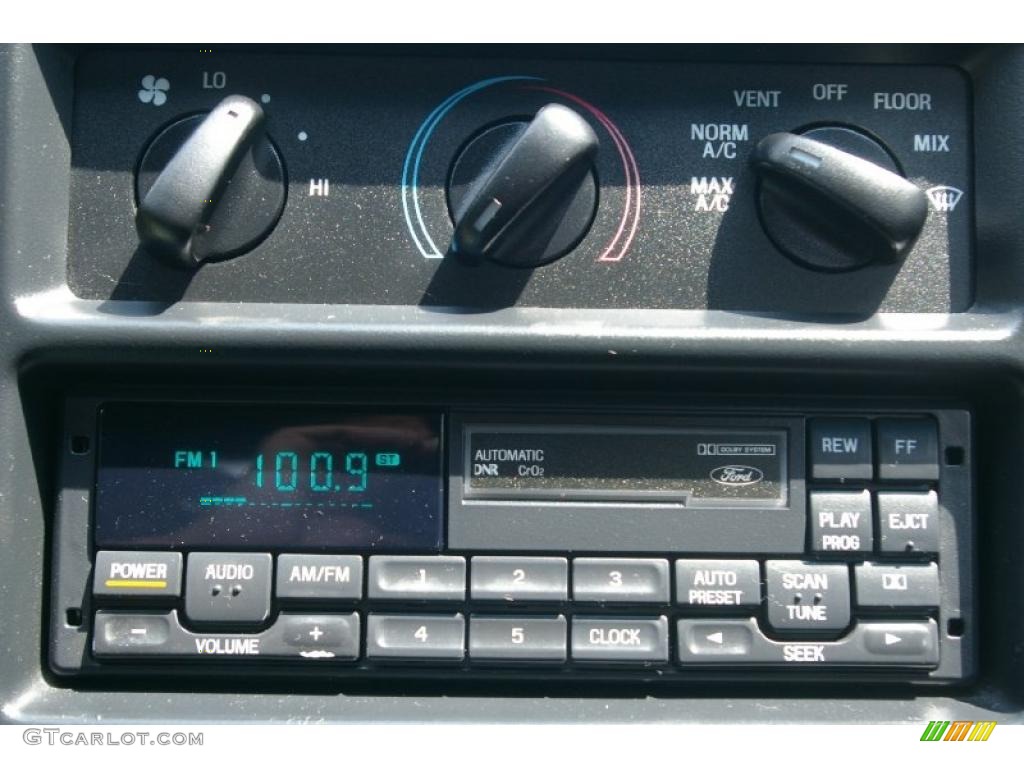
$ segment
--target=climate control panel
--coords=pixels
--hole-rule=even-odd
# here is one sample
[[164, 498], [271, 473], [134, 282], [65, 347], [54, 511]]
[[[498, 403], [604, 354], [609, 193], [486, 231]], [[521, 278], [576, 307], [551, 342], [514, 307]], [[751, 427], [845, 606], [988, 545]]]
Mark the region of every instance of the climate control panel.
[[86, 53], [78, 69], [74, 127], [69, 284], [78, 297], [94, 300], [253, 302], [487, 308], [514, 306], [563, 308], [714, 309], [810, 314], [964, 311], [971, 303], [969, 91], [956, 69], [924, 66], [753, 66], [676, 62], [502, 61], [168, 52], [131, 54]]

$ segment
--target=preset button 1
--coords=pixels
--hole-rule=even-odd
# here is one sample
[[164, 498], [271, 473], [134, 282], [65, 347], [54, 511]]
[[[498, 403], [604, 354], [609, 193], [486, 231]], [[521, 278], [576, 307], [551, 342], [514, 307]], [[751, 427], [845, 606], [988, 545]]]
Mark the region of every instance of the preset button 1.
[[466, 592], [466, 563], [464, 557], [450, 556], [394, 556], [378, 555], [370, 557], [368, 577], [368, 598], [373, 599], [439, 600], [464, 600]]

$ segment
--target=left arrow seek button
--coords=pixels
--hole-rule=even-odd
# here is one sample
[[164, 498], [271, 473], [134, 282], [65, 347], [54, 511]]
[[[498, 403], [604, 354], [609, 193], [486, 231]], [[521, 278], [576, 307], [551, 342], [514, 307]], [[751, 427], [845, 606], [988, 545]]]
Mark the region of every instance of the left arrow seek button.
[[93, 584], [93, 594], [99, 596], [116, 596], [175, 597], [181, 594], [182, 558], [181, 553], [165, 552], [128, 552], [102, 551], [96, 554]]

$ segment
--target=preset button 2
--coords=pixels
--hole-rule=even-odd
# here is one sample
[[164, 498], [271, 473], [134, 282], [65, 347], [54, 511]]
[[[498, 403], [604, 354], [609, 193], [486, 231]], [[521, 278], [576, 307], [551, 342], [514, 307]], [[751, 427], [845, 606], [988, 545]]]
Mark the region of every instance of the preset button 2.
[[513, 601], [565, 601], [568, 593], [568, 564], [566, 558], [548, 557], [524, 557], [478, 556], [471, 559], [471, 595], [473, 599]]

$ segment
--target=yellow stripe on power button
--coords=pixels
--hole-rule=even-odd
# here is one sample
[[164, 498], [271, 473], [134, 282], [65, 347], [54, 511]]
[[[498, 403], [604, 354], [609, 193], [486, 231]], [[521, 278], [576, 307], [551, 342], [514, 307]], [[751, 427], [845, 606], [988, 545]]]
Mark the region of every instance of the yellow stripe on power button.
[[126, 588], [149, 589], [165, 589], [167, 586], [167, 580], [119, 580], [109, 579], [105, 581], [105, 586], [109, 588]]

